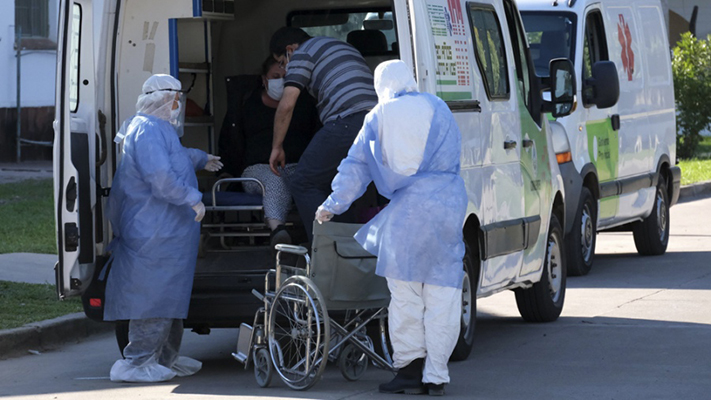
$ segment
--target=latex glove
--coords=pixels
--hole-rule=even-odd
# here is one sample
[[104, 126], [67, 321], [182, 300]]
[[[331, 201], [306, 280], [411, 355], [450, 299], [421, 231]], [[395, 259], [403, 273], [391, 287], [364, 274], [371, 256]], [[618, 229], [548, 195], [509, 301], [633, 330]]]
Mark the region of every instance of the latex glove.
[[333, 218], [334, 214], [326, 210], [323, 206], [319, 206], [316, 212], [315, 219], [321, 224], [324, 222], [330, 221]]
[[196, 214], [195, 221], [199, 222], [204, 218], [205, 212], [205, 207], [202, 201], [198, 203], [191, 207], [195, 212]]
[[219, 161], [221, 157], [208, 154], [208, 160], [204, 168], [206, 170], [211, 172], [215, 172], [220, 170], [223, 166], [223, 163]]

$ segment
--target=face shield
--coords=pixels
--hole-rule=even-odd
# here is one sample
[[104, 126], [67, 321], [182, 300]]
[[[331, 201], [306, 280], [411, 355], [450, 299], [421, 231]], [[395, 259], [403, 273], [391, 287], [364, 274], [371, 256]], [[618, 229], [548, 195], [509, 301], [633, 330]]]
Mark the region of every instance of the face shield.
[[143, 85], [143, 92], [139, 97], [136, 106], [137, 113], [155, 116], [171, 123], [176, 129], [178, 136], [182, 137], [184, 132], [186, 101], [189, 90], [181, 90], [181, 82], [169, 75], [158, 74], [150, 77]]

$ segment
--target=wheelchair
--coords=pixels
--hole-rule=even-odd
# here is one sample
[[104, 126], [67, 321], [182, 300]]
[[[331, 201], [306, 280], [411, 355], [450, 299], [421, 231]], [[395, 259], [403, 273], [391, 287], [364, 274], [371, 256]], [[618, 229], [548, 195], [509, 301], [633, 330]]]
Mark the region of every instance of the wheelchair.
[[[231, 355], [247, 366], [253, 365], [255, 379], [259, 386], [267, 387], [276, 373], [288, 387], [297, 390], [307, 390], [320, 380], [328, 361], [336, 362], [343, 376], [350, 381], [358, 380], [366, 371], [371, 362], [378, 367], [394, 373], [386, 335], [387, 308], [390, 296], [385, 279], [375, 275], [376, 257], [365, 251], [352, 237], [361, 225], [329, 222], [322, 224], [314, 223], [314, 236], [311, 257], [305, 247], [280, 244], [276, 246], [276, 268], [266, 272], [264, 293], [253, 292], [265, 304], [256, 312], [253, 325], [241, 324], [236, 352]], [[377, 334], [369, 335], [366, 330], [377, 322]], [[377, 353], [371, 336], [375, 336], [382, 353]]]

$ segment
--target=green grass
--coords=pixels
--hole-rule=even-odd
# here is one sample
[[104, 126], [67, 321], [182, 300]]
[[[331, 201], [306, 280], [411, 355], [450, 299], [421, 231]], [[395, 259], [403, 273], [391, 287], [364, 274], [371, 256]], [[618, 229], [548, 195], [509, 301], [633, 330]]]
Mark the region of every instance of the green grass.
[[701, 141], [698, 145], [696, 152], [697, 157], [702, 158], [711, 158], [711, 137], [702, 137]]
[[711, 181], [711, 159], [693, 159], [691, 160], [683, 160], [679, 161], [679, 167], [681, 168], [682, 178], [681, 184], [685, 185], [707, 181]]
[[32, 179], [19, 182], [0, 185], [0, 238], [0, 254], [7, 253], [22, 252], [56, 254], [55, 225], [54, 216], [53, 184], [51, 179], [36, 180]]
[[81, 299], [75, 298], [64, 301], [58, 301], [54, 285], [48, 284], [34, 284], [0, 281], [0, 329], [7, 329], [19, 327], [29, 323], [54, 318], [68, 314], [82, 311]]

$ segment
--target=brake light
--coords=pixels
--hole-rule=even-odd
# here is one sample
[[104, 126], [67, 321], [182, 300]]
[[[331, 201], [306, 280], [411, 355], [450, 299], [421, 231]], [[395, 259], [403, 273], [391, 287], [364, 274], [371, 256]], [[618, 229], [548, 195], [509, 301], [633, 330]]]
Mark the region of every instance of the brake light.
[[564, 153], [560, 153], [556, 154], [556, 158], [558, 163], [561, 164], [572, 161], [572, 156], [571, 152], [562, 152]]
[[89, 305], [92, 307], [100, 308], [102, 305], [102, 299], [98, 298], [90, 298], [89, 301]]

